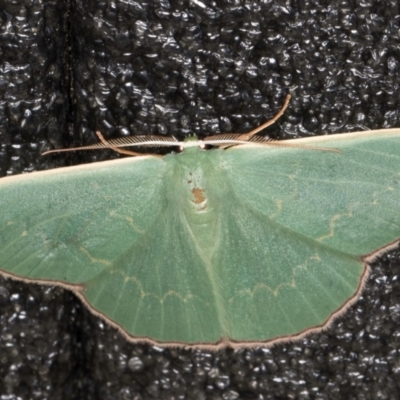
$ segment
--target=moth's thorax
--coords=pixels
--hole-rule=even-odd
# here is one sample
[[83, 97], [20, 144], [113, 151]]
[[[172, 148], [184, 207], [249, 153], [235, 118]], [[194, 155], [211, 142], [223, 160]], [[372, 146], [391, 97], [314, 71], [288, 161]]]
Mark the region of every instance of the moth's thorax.
[[223, 190], [223, 180], [221, 175], [222, 171], [218, 162], [219, 152], [202, 150], [198, 148], [190, 148], [170, 160], [170, 174], [174, 176], [174, 180], [168, 180], [169, 191], [171, 194], [170, 199], [179, 209], [179, 217], [188, 229], [190, 234], [205, 254], [211, 254], [212, 249], [216, 242], [216, 237], [218, 230], [221, 201], [220, 197]]

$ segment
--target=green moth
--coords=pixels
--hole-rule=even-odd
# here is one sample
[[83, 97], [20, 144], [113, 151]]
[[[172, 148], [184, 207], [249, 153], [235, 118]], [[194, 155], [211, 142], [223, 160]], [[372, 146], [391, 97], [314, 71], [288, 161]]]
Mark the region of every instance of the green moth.
[[[400, 129], [389, 129], [300, 139], [271, 143], [242, 134], [217, 136], [204, 142], [198, 141], [179, 142], [159, 138], [135, 139], [134, 144], [171, 144], [184, 147], [183, 152], [157, 157], [147, 155], [4, 178], [0, 179], [0, 268], [5, 276], [60, 285], [75, 292], [91, 310], [119, 328], [130, 340], [147, 341], [163, 345], [246, 346], [301, 336], [305, 333], [321, 329], [356, 300], [369, 273], [369, 263], [377, 255], [396, 244], [400, 237]], [[115, 148], [125, 144], [117, 140], [102, 146]], [[219, 146], [208, 150], [202, 148], [204, 143]]]

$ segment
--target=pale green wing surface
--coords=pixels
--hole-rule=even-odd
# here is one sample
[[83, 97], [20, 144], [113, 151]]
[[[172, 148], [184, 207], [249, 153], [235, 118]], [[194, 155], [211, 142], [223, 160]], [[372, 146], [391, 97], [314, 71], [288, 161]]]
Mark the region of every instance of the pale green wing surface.
[[286, 142], [293, 144], [338, 149], [340, 153], [296, 148], [254, 148], [238, 147], [226, 152], [223, 161], [229, 165], [227, 178], [238, 197], [245, 199], [255, 209], [261, 211], [276, 222], [298, 233], [341, 251], [356, 255], [366, 254], [400, 237], [400, 131], [391, 130], [381, 131], [319, 137]]
[[215, 343], [221, 339], [241, 341], [264, 341], [297, 334], [310, 328], [322, 325], [357, 293], [366, 270], [360, 256], [378, 249], [400, 237], [399, 188], [400, 135], [376, 134], [376, 137], [347, 135], [316, 141], [314, 145], [341, 149], [340, 153], [293, 148], [246, 146], [224, 150], [205, 151], [193, 148], [160, 159], [147, 157], [59, 170], [0, 180], [0, 268], [15, 275], [35, 280], [55, 280], [65, 284], [77, 284], [72, 288], [85, 298], [90, 307], [118, 325], [133, 338], [148, 338], [164, 343]]
[[165, 185], [166, 163], [157, 157], [129, 159], [31, 174], [0, 180], [0, 268], [14, 275], [35, 280], [52, 280], [67, 284], [78, 284], [75, 290], [83, 295], [89, 305], [132, 335], [166, 341], [217, 341], [221, 335], [213, 289], [208, 274], [180, 220], [179, 207], [175, 208], [167, 202]]
[[400, 132], [361, 134], [292, 141], [293, 144], [339, 149], [340, 153], [293, 148], [237, 147], [225, 152], [221, 159], [232, 194], [227, 202], [222, 226], [226, 232], [216, 257], [216, 264], [224, 263], [221, 279], [225, 282], [227, 314], [229, 318], [231, 336], [237, 340], [259, 340], [295, 333], [322, 323], [357, 292], [363, 270], [360, 256], [369, 254], [400, 238]]

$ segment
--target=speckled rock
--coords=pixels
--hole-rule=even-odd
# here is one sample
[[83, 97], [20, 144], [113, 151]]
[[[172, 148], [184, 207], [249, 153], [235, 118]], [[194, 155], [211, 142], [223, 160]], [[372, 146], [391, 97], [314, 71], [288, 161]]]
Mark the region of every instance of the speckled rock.
[[[273, 116], [289, 91], [294, 97], [285, 116], [267, 132], [272, 138], [286, 138], [326, 133], [400, 126], [399, 90], [400, 34], [400, 12], [397, 0], [329, 1], [238, 0], [74, 1], [6, 0], [0, 6], [0, 174], [4, 175], [117, 157], [108, 151], [40, 157], [40, 152], [49, 148], [94, 143], [97, 128], [108, 138], [149, 133], [182, 137], [194, 132], [201, 136], [223, 132], [246, 132]], [[394, 250], [377, 261], [362, 297], [327, 330], [296, 342], [249, 350], [221, 350], [214, 353], [200, 350], [166, 349], [129, 343], [112, 328], [88, 312], [74, 295], [61, 289], [0, 279], [0, 400], [35, 399], [233, 399], [397, 399], [400, 388], [400, 314], [399, 251]]]

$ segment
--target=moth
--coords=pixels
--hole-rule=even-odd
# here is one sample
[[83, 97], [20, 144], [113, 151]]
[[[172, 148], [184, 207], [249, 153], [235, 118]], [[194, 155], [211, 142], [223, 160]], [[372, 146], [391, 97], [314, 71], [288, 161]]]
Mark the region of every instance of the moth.
[[[107, 141], [99, 133], [100, 143], [82, 149], [111, 148], [134, 157], [9, 177], [0, 179], [0, 269], [4, 275], [19, 279], [62, 286], [74, 292], [92, 311], [119, 329], [130, 341], [145, 341], [165, 346], [251, 346], [295, 338], [324, 328], [358, 298], [370, 271], [370, 263], [375, 257], [398, 243], [400, 236], [400, 128], [331, 135], [275, 142], [268, 141], [256, 134], [279, 118], [288, 104], [289, 96], [282, 110], [271, 120], [247, 134], [221, 134], [200, 141], [194, 137], [181, 143], [172, 137], [145, 136]], [[137, 153], [124, 147], [175, 146], [183, 151], [163, 156]]]

